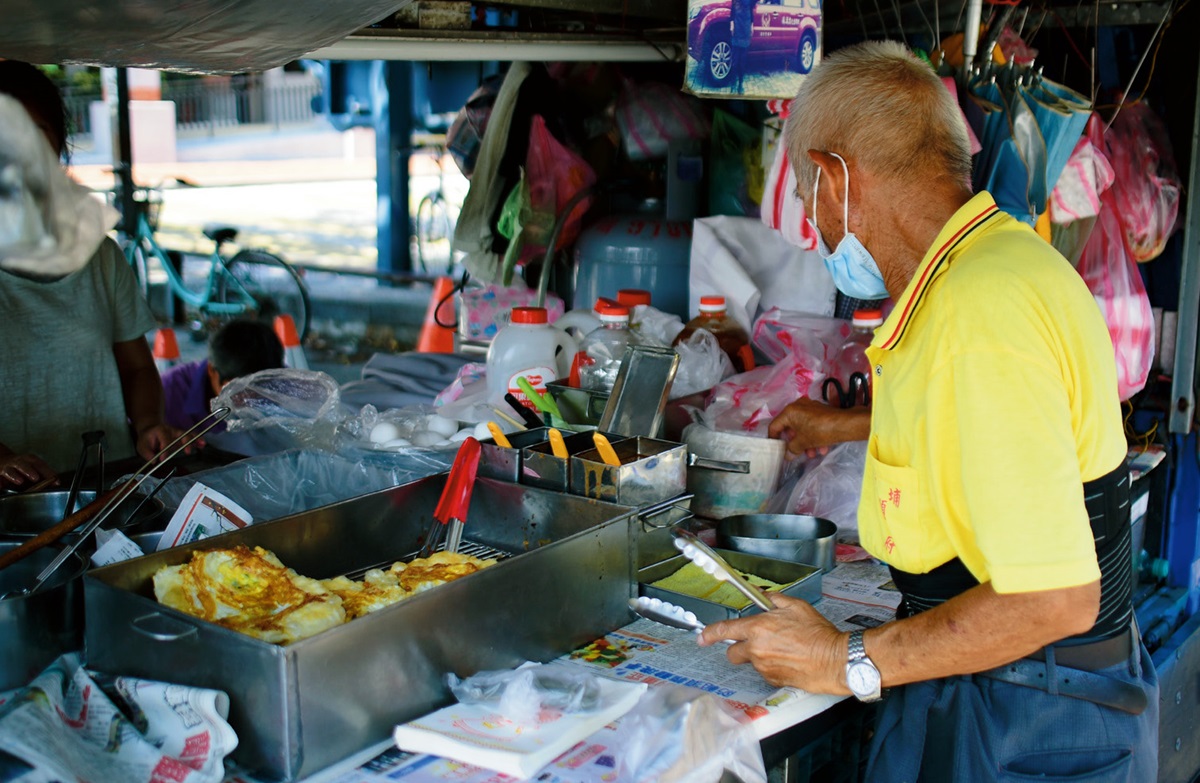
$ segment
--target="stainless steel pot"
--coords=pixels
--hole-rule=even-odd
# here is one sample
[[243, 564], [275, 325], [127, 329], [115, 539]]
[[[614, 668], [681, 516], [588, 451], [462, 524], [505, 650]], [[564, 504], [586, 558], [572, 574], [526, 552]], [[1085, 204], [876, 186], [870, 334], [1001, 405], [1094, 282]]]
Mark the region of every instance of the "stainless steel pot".
[[[68, 651], [81, 649], [83, 645], [84, 612], [82, 578], [88, 564], [80, 555], [72, 555], [37, 592], [27, 595], [14, 595], [0, 600], [0, 691], [16, 688], [27, 683], [59, 655]], [[0, 571], [0, 595], [29, 586], [58, 553], [57, 548], [47, 547]], [[0, 542], [0, 553], [18, 547], [19, 541]]]
[[[23, 494], [0, 498], [0, 540], [16, 537], [29, 538], [55, 525], [63, 519], [68, 493], [64, 490], [58, 491]], [[161, 524], [165, 524], [163, 502], [157, 498], [151, 498], [138, 510], [137, 505], [143, 500], [144, 495], [134, 494], [116, 509], [105, 526], [110, 529], [116, 528], [126, 532], [150, 530]], [[95, 491], [80, 491], [75, 510], [82, 508], [94, 500]]]
[[719, 521], [717, 529], [717, 542], [720, 547], [767, 557], [814, 565], [826, 573], [833, 568], [837, 528], [836, 524], [829, 520], [812, 516], [776, 514], [752, 514], [726, 517]]

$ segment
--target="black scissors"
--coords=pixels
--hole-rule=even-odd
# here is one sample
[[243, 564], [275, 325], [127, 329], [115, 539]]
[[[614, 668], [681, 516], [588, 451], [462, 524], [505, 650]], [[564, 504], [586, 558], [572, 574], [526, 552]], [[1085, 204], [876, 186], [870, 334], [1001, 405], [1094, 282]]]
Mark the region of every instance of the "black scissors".
[[866, 406], [870, 405], [869, 379], [863, 373], [855, 372], [849, 376], [849, 389], [844, 389], [838, 378], [832, 377], [826, 378], [822, 385], [822, 396], [825, 402], [833, 405], [833, 400], [830, 399], [830, 388], [832, 387], [836, 396], [836, 404], [841, 408], [851, 408], [859, 404]]

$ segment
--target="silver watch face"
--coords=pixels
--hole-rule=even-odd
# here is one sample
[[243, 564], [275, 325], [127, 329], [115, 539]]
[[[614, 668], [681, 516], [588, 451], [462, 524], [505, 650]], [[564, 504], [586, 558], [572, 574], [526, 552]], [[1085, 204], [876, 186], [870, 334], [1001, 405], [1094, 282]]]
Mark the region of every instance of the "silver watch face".
[[877, 695], [880, 691], [881, 679], [879, 671], [870, 662], [861, 660], [850, 664], [847, 668], [847, 684], [853, 694], [860, 698], [869, 698]]

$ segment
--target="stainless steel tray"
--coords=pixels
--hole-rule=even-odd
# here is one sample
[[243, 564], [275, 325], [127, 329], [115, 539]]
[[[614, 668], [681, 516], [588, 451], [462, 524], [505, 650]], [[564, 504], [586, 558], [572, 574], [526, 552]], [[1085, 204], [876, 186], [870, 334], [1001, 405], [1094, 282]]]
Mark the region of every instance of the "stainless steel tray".
[[417, 550], [445, 481], [445, 474], [93, 571], [86, 578], [86, 652], [89, 665], [102, 671], [220, 689], [231, 696], [230, 722], [240, 738], [233, 759], [248, 768], [285, 781], [305, 776], [388, 736], [394, 725], [426, 713], [452, 700], [442, 678], [449, 671], [464, 677], [479, 670], [511, 667], [525, 660], [547, 661], [629, 622], [627, 600], [636, 594], [634, 509], [487, 479], [478, 480], [464, 534], [468, 542], [512, 554], [495, 566], [288, 646], [270, 644], [166, 608], [153, 600], [152, 574], [163, 566], [184, 562], [197, 550], [243, 545], [265, 547], [303, 575], [325, 578], [408, 557]]
[[[822, 578], [820, 570], [813, 566], [720, 549], [715, 549], [729, 564], [741, 572], [756, 575], [785, 586], [778, 592], [813, 603], [821, 597]], [[680, 606], [692, 612], [703, 622], [707, 623], [754, 614], [763, 611], [752, 603], [739, 610], [720, 603], [653, 586], [653, 582], [666, 578], [690, 562], [686, 557], [680, 555], [638, 570], [639, 595], [653, 597]]]
[[606, 465], [593, 447], [575, 454], [570, 461], [570, 491], [575, 494], [621, 504], [643, 507], [673, 498], [683, 493], [686, 485], [687, 449], [683, 444], [643, 437], [613, 440], [611, 444], [622, 464], [618, 466]]

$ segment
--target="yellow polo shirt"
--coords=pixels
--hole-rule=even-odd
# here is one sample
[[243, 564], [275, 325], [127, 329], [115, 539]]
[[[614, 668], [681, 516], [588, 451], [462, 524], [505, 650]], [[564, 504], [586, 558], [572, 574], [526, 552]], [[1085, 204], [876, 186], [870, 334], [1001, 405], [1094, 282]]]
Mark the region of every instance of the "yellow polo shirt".
[[888, 320], [879, 328], [867, 353], [874, 369], [872, 422], [859, 513], [860, 541], [872, 554], [904, 572], [925, 573], [957, 556], [980, 582], [991, 582], [998, 593], [1049, 590], [1091, 583], [1100, 577], [1081, 484], [1114, 470], [1126, 455], [1112, 342], [1098, 306], [1076, 270], [1030, 228], [999, 211], [989, 193], [981, 192], [964, 205], [942, 229]]

